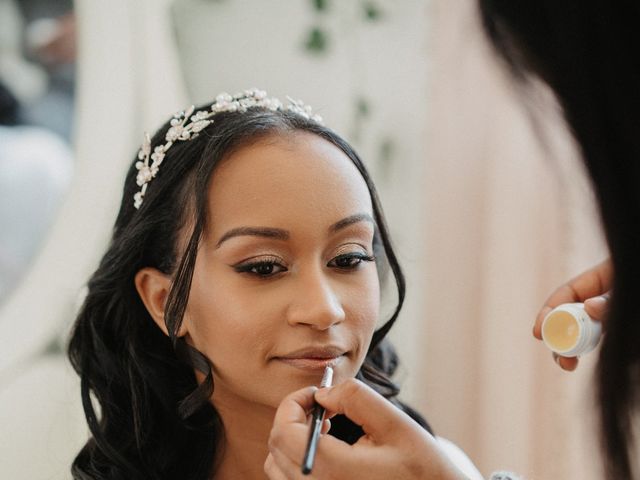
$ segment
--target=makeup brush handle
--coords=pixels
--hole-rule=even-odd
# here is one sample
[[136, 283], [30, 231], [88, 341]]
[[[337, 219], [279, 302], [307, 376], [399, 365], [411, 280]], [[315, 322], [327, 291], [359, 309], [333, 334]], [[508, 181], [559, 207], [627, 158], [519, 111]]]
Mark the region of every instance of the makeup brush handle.
[[302, 473], [307, 476], [312, 470], [320, 436], [325, 409], [319, 405], [315, 405], [312, 415], [312, 426], [309, 437], [302, 467]]

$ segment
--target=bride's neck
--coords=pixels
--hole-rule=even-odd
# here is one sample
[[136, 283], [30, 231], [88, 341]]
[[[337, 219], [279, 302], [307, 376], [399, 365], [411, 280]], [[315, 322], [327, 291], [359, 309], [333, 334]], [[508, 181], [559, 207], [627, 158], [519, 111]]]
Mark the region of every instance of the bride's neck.
[[221, 416], [224, 426], [224, 435], [220, 455], [214, 477], [215, 480], [239, 479], [265, 479], [263, 465], [268, 454], [268, 448], [267, 444], [275, 413], [275, 409], [235, 398], [233, 399], [222, 399], [215, 401], [215, 406]]

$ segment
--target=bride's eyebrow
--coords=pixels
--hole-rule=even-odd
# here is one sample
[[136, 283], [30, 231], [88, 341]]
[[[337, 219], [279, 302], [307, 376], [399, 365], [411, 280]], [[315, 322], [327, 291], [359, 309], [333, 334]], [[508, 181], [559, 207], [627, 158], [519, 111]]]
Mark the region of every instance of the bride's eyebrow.
[[[289, 231], [283, 229], [267, 227], [256, 227], [244, 226], [231, 229], [224, 234], [218, 241], [215, 248], [219, 248], [223, 242], [235, 237], [244, 236], [254, 236], [285, 241], [289, 239], [290, 235]], [[360, 222], [369, 222], [375, 224], [373, 219], [368, 213], [361, 213], [349, 216], [333, 224], [329, 228], [329, 232], [334, 233], [351, 225]]]
[[335, 223], [329, 227], [329, 232], [334, 233], [353, 224], [360, 222], [369, 222], [375, 225], [373, 218], [367, 213], [359, 213], [347, 217]]
[[223, 235], [217, 243], [215, 248], [218, 248], [225, 241], [238, 236], [255, 236], [285, 241], [289, 239], [290, 235], [288, 231], [282, 229], [265, 227], [239, 227], [230, 230]]

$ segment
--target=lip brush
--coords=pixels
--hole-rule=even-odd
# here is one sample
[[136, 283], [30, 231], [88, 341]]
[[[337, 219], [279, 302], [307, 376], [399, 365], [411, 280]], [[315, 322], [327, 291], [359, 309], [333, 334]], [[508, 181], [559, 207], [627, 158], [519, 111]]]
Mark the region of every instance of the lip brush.
[[[307, 475], [312, 471], [324, 418], [325, 410], [321, 405], [314, 401], [314, 406], [312, 412], [312, 419], [308, 441], [302, 465], [302, 474]], [[331, 366], [327, 365], [325, 368], [321, 383], [320, 388], [330, 387], [332, 384], [333, 370]]]

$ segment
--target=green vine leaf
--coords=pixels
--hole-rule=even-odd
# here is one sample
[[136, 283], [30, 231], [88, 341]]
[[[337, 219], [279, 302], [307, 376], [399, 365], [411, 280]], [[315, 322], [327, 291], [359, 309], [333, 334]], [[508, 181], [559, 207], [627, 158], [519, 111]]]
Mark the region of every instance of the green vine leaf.
[[381, 178], [386, 179], [390, 178], [391, 174], [392, 163], [395, 156], [396, 150], [396, 145], [394, 140], [390, 137], [383, 138], [383, 139], [379, 145], [378, 158], [379, 169]]
[[58, 338], [54, 336], [54, 337], [50, 338], [42, 351], [42, 355], [46, 356], [53, 355], [64, 355], [64, 349], [60, 342]]
[[306, 40], [304, 46], [307, 51], [313, 53], [325, 53], [328, 49], [328, 36], [325, 31], [318, 27], [313, 27], [309, 32]]
[[364, 18], [369, 21], [378, 21], [382, 18], [383, 14], [382, 10], [378, 6], [375, 2], [367, 1], [363, 3]]
[[370, 103], [368, 99], [364, 97], [359, 97], [356, 101], [356, 111], [357, 117], [361, 118], [365, 118], [370, 115], [371, 109]]
[[395, 143], [392, 138], [387, 137], [381, 142], [380, 147], [380, 158], [383, 162], [387, 163], [391, 162], [395, 152]]
[[313, 5], [315, 10], [318, 12], [324, 12], [328, 10], [329, 3], [328, 0], [312, 0]]

